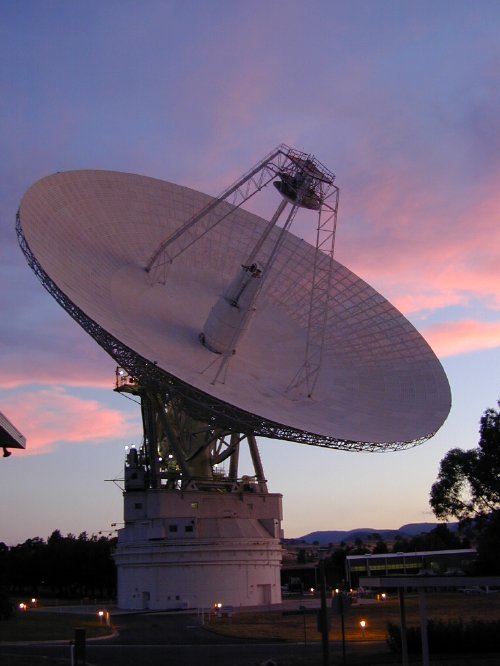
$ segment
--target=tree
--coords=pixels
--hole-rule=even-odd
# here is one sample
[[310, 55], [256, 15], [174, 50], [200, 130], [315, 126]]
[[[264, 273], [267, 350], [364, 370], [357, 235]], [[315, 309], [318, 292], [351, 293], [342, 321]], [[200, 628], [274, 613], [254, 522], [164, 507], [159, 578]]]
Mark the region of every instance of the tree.
[[13, 611], [13, 607], [9, 597], [8, 584], [8, 561], [9, 547], [4, 543], [0, 541], [0, 621], [10, 619]]
[[500, 412], [488, 408], [481, 419], [480, 426], [480, 438], [478, 448], [467, 450], [456, 448], [449, 451], [441, 461], [438, 479], [433, 485], [431, 491], [430, 504], [437, 518], [445, 519], [452, 516], [461, 521], [474, 518], [493, 519], [496, 512], [500, 510]]
[[2, 584], [13, 593], [37, 596], [41, 593], [74, 598], [96, 596], [114, 596], [116, 589], [116, 567], [111, 555], [116, 545], [116, 538], [110, 539], [104, 536], [99, 537], [95, 535], [88, 537], [84, 531], [77, 537], [71, 534], [64, 537], [59, 530], [55, 530], [46, 542], [37, 536], [9, 549], [5, 544], [0, 544], [0, 616], [2, 607], [1, 598]]
[[297, 563], [300, 564], [305, 564], [306, 560], [306, 554], [305, 549], [299, 549], [297, 555]]
[[432, 486], [430, 496], [430, 505], [437, 518], [444, 519], [455, 516], [462, 524], [473, 522], [478, 532], [478, 547], [480, 558], [480, 565], [485, 573], [500, 573], [500, 563], [498, 559], [498, 549], [500, 545], [500, 410], [487, 409], [481, 419], [479, 433], [480, 437], [477, 448], [466, 450], [455, 448], [447, 453], [441, 462], [437, 481]]
[[388, 547], [385, 541], [381, 538], [379, 538], [376, 543], [372, 550], [372, 554], [384, 554], [389, 552]]
[[343, 584], [345, 577], [345, 562], [347, 553], [344, 548], [340, 548], [331, 553], [325, 560], [325, 564], [327, 572], [327, 580], [333, 584], [338, 585]]
[[354, 546], [355, 547], [350, 550], [349, 554], [354, 555], [360, 555], [367, 554], [371, 552], [369, 548], [365, 545], [362, 539], [358, 537], [359, 538], [356, 538], [354, 542]]
[[447, 524], [439, 524], [429, 532], [417, 535], [410, 540], [410, 551], [434, 551], [463, 548], [464, 544], [457, 534], [449, 530]]

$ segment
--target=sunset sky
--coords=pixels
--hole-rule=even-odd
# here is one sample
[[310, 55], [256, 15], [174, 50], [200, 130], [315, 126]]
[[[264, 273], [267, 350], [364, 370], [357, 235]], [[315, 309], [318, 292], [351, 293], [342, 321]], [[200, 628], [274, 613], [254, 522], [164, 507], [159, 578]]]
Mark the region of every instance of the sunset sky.
[[161, 178], [216, 195], [281, 142], [312, 154], [336, 174], [341, 193], [336, 257], [396, 305], [428, 340], [443, 364], [451, 385], [454, 406], [446, 423], [432, 440], [407, 452], [379, 454], [345, 453], [262, 439], [259, 445], [270, 490], [284, 494], [284, 527], [287, 538], [322, 529], [396, 528], [405, 523], [434, 521], [427, 499], [442, 456], [451, 448], [477, 446], [479, 420], [486, 407], [495, 407], [500, 394], [500, 3], [496, 0], [349, 0], [203, 0], [46, 0], [0, 1], [0, 102], [1, 106], [0, 219], [0, 410], [27, 436], [27, 449], [0, 460], [0, 540], [12, 545], [36, 535], [46, 539], [55, 528], [64, 533], [110, 533], [122, 519], [122, 492], [110, 479], [121, 477], [125, 444], [141, 444], [139, 405], [113, 392], [115, 364], [50, 297], [29, 268], [16, 242], [15, 215], [24, 192], [37, 180], [56, 171], [90, 168], [117, 170]]

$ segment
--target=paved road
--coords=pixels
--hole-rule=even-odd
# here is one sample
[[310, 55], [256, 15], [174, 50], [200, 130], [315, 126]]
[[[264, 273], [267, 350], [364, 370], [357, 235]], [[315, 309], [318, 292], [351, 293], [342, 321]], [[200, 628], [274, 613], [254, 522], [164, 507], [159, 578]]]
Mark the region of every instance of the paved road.
[[[110, 639], [87, 642], [87, 663], [93, 666], [136, 666], [141, 663], [150, 666], [164, 666], [171, 663], [177, 666], [254, 666], [269, 659], [279, 662], [283, 657], [302, 655], [309, 657], [322, 654], [319, 644], [259, 643], [242, 639], [228, 638], [214, 634], [202, 627], [195, 615], [154, 613], [156, 614], [134, 614], [115, 616], [113, 622], [118, 634]], [[69, 659], [71, 648], [66, 644], [5, 645], [0, 648], [0, 656], [11, 654], [34, 654]], [[365, 650], [387, 652], [387, 647], [382, 643], [348, 644], [348, 650]], [[341, 654], [341, 645], [331, 643], [331, 654]]]

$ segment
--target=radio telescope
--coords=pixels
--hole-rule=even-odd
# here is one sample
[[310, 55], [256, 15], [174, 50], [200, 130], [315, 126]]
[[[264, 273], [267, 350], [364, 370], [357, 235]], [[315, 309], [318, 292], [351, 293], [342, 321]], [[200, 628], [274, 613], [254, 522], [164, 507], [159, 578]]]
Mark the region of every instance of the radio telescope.
[[[334, 175], [313, 156], [280, 145], [216, 199], [179, 185], [137, 175], [102, 171], [76, 171], [53, 174], [35, 183], [23, 197], [17, 217], [19, 243], [30, 265], [52, 296], [117, 362], [116, 390], [140, 397], [144, 436], [142, 447], [128, 449], [125, 466], [124, 528], [120, 530], [116, 554], [119, 606], [126, 608], [172, 608], [212, 606], [216, 602], [240, 606], [280, 602], [281, 524], [281, 495], [269, 493], [255, 437], [262, 436], [351, 451], [383, 451], [409, 448], [432, 436], [446, 419], [451, 403], [449, 386], [441, 364], [423, 338], [394, 306], [334, 258], [339, 193]], [[267, 220], [245, 210], [242, 205], [270, 184], [278, 206]], [[293, 235], [289, 229], [298, 214], [315, 226], [316, 242], [314, 246]], [[254, 474], [245, 476], [238, 474], [239, 451], [245, 442], [248, 446]]]

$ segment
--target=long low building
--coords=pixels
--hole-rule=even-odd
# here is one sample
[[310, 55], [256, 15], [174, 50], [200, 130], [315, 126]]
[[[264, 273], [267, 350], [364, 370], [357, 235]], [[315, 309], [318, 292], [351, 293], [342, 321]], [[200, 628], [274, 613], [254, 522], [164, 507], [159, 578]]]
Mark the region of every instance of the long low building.
[[451, 550], [389, 553], [385, 554], [374, 554], [352, 555], [346, 557], [346, 581], [350, 587], [358, 587], [359, 577], [407, 575], [441, 575], [466, 573], [472, 563], [477, 557], [477, 551], [473, 549], [456, 549]]

